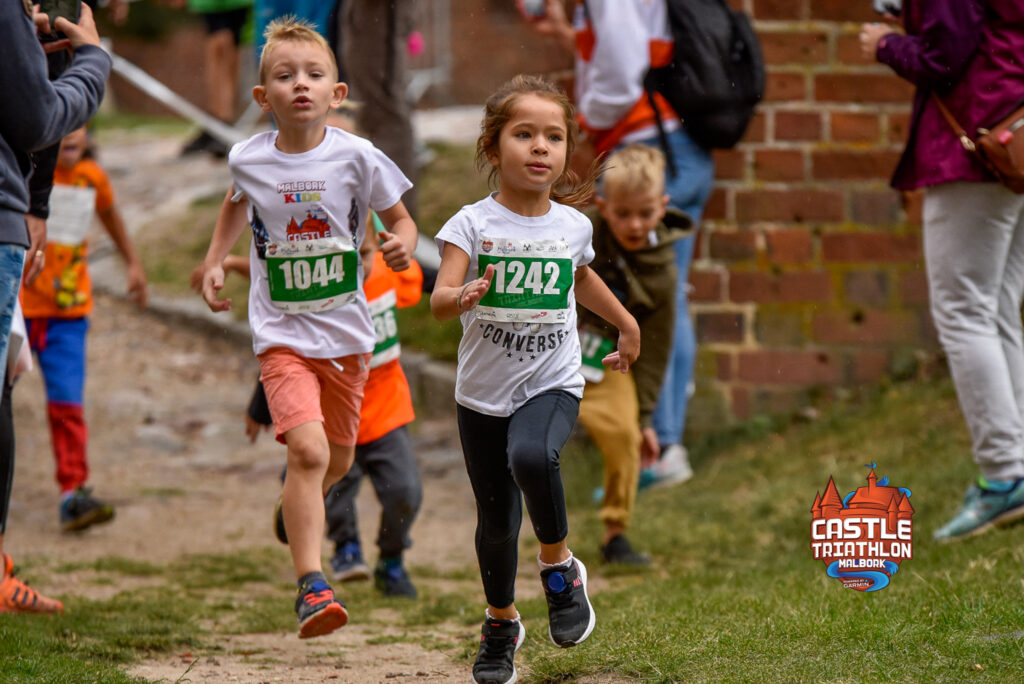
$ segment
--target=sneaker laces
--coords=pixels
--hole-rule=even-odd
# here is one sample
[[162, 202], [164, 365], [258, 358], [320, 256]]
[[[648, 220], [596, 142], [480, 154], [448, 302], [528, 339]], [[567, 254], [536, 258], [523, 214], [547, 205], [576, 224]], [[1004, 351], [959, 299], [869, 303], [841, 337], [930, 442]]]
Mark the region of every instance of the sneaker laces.
[[504, 660], [507, 656], [507, 651], [510, 644], [514, 648], [519, 632], [517, 631], [515, 636], [495, 635], [483, 635], [481, 641], [481, 652], [478, 658], [490, 661]]

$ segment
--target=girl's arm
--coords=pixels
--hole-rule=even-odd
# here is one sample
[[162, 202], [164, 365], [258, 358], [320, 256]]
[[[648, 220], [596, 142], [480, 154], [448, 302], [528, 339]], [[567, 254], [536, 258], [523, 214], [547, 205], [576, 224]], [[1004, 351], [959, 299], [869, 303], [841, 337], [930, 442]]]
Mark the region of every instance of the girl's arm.
[[418, 229], [403, 203], [400, 201], [390, 208], [377, 213], [387, 230], [381, 232], [378, 237], [381, 241], [380, 248], [386, 264], [394, 271], [401, 271], [407, 269], [418, 240]]
[[230, 310], [231, 299], [219, 300], [217, 295], [224, 285], [224, 275], [223, 262], [246, 226], [245, 216], [247, 207], [247, 200], [235, 202], [231, 200], [234, 193], [233, 186], [227, 193], [222, 204], [207, 253], [203, 263], [202, 296], [213, 312]]
[[470, 264], [470, 256], [460, 248], [450, 243], [445, 243], [440, 266], [433, 291], [430, 298], [430, 306], [434, 317], [440, 321], [450, 320], [475, 307], [490, 287], [494, 272], [494, 265], [487, 265], [484, 276], [464, 284], [464, 279]]
[[127, 268], [127, 291], [130, 298], [134, 300], [139, 307], [143, 308], [147, 305], [148, 299], [147, 282], [141, 262], [127, 233], [123, 218], [115, 204], [104, 210], [97, 213], [103, 226], [126, 262]]
[[575, 270], [575, 296], [578, 303], [616, 327], [619, 331], [617, 350], [601, 360], [606, 365], [623, 373], [627, 372], [629, 368], [639, 355], [640, 347], [640, 331], [636, 320], [614, 296], [603, 281], [585, 264]]

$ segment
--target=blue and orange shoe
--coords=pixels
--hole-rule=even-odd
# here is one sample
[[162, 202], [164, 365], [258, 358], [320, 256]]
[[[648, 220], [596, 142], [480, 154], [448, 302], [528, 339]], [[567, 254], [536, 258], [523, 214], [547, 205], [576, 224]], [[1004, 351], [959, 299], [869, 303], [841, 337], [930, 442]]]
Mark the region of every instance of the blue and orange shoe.
[[305, 639], [329, 634], [347, 623], [348, 613], [343, 603], [336, 596], [322, 573], [314, 572], [306, 575], [301, 579], [295, 606], [299, 625], [299, 638]]
[[64, 606], [59, 600], [51, 599], [39, 593], [13, 575], [13, 560], [6, 554], [2, 554], [3, 573], [0, 579], [0, 613], [30, 613], [43, 614], [64, 613]]

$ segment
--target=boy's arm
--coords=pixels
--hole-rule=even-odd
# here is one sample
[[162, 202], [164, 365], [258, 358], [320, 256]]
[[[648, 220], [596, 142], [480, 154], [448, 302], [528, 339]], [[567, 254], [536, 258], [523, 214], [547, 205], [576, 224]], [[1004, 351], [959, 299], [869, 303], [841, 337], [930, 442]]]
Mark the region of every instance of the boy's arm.
[[219, 300], [217, 295], [224, 285], [224, 275], [223, 262], [245, 228], [245, 216], [248, 200], [232, 201], [234, 189], [233, 186], [227, 193], [222, 204], [207, 253], [203, 263], [202, 296], [213, 312], [230, 310], [231, 299]]
[[407, 269], [418, 240], [418, 229], [403, 203], [400, 201], [388, 209], [376, 212], [387, 229], [379, 234], [380, 248], [386, 264], [394, 271], [401, 271]]
[[147, 281], [141, 261], [126, 230], [122, 215], [114, 204], [107, 209], [97, 212], [102, 224], [127, 264], [127, 291], [130, 298], [134, 300], [141, 309], [146, 307], [148, 300]]
[[619, 331], [617, 350], [606, 356], [601, 362], [608, 366], [625, 374], [637, 358], [640, 350], [640, 331], [635, 319], [615, 297], [604, 283], [588, 266], [584, 265], [575, 270], [575, 296], [578, 303], [616, 327]]

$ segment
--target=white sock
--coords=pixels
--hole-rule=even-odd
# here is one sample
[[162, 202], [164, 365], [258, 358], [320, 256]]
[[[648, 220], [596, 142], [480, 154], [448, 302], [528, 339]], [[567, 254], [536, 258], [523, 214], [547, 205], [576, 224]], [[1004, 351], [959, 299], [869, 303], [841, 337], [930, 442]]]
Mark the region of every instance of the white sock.
[[[491, 615], [488, 608], [485, 611], [485, 617], [487, 620], [506, 619], [504, 618], [496, 618]], [[517, 610], [516, 618], [510, 619], [514, 622], [520, 622], [521, 616]]]
[[570, 567], [571, 562], [573, 559], [573, 555], [570, 550], [568, 559], [561, 562], [553, 564], [548, 564], [540, 560], [540, 556], [538, 553], [538, 563], [542, 571], [543, 570], [559, 567], [562, 568], [566, 568]]

